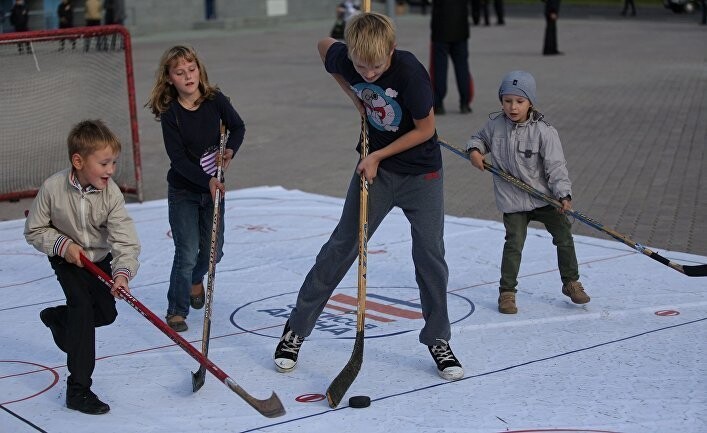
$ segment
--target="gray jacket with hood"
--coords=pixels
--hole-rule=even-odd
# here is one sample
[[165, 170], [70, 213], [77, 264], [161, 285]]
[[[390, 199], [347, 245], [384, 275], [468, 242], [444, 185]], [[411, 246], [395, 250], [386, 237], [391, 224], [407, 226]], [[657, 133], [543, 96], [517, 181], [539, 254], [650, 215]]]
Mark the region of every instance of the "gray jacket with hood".
[[[559, 199], [571, 195], [571, 185], [561, 144], [556, 129], [543, 120], [543, 115], [533, 110], [530, 118], [524, 123], [515, 123], [502, 113], [490, 119], [482, 129], [471, 137], [467, 144], [467, 150], [476, 149], [483, 154], [491, 153], [493, 165], [520, 179], [541, 192]], [[504, 213], [530, 211], [549, 204], [494, 175], [494, 188], [497, 208]]]

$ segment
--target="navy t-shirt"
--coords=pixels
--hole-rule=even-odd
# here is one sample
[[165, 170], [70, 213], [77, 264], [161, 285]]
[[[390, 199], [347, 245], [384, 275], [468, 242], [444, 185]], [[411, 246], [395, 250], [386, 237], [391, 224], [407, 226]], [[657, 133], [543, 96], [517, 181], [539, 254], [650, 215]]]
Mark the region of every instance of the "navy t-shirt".
[[[434, 99], [429, 76], [425, 68], [410, 51], [394, 50], [389, 68], [373, 83], [367, 83], [356, 71], [348, 55], [347, 45], [336, 41], [327, 51], [325, 65], [327, 72], [341, 75], [350, 85], [355, 94], [361, 99], [366, 110], [369, 129], [369, 145], [370, 153], [383, 148], [414, 128], [413, 118], [419, 120], [427, 117], [432, 109]], [[437, 171], [442, 167], [441, 153], [436, 134], [430, 139], [412, 148], [381, 161], [380, 166], [387, 170], [402, 174], [422, 174]], [[360, 142], [357, 148], [360, 153]]]

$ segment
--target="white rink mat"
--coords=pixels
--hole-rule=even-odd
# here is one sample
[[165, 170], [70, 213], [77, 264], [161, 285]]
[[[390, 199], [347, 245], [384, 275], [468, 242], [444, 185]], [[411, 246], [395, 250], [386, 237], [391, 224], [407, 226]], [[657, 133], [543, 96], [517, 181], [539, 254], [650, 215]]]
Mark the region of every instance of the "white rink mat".
[[[226, 195], [224, 259], [217, 265], [209, 358], [254, 397], [266, 398], [275, 390], [288, 412], [282, 418], [265, 419], [208, 372], [203, 389], [193, 394], [190, 373], [199, 367], [191, 357], [122, 300], [118, 304], [119, 316], [114, 324], [97, 330], [97, 358], [93, 391], [112, 407], [108, 415], [88, 416], [65, 408], [66, 357], [54, 345], [50, 333], [37, 316], [43, 308], [64, 303], [63, 293], [45, 257], [24, 242], [22, 220], [0, 222], [0, 242], [0, 432], [254, 432], [544, 432], [697, 433], [707, 431], [707, 278], [689, 278], [597, 232], [597, 238], [575, 236], [582, 280], [592, 302], [577, 307], [562, 295], [554, 248], [546, 231], [530, 229], [519, 276], [518, 315], [502, 315], [496, 311], [497, 284], [504, 233], [502, 223], [447, 216], [445, 238], [449, 270], [449, 310], [453, 328], [452, 347], [465, 368], [465, 379], [451, 383], [439, 378], [426, 347], [417, 342], [422, 322], [410, 251], [409, 225], [398, 208], [390, 214], [369, 242], [367, 333], [362, 370], [337, 409], [330, 409], [322, 394], [351, 356], [356, 315], [341, 310], [354, 309], [357, 279], [355, 264], [337, 289], [312, 335], [304, 343], [297, 368], [287, 375], [274, 371], [272, 356], [285, 321], [306, 272], [339, 219], [343, 200], [275, 187], [228, 191]], [[131, 285], [133, 295], [157, 315], [163, 318], [173, 251], [165, 200], [128, 205], [142, 241], [141, 270]], [[204, 310], [192, 310], [187, 320], [191, 329], [182, 335], [200, 350]], [[660, 254], [683, 265], [707, 263], [707, 257], [660, 250]], [[369, 395], [373, 403], [366, 409], [348, 408], [348, 396]]]

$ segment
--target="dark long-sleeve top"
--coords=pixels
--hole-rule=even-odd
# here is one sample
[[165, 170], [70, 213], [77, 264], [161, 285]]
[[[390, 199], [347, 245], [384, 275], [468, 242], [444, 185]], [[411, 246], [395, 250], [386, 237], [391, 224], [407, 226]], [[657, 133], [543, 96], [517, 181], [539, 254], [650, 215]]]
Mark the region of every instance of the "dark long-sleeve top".
[[59, 28], [69, 28], [73, 27], [73, 11], [72, 7], [71, 2], [65, 3], [61, 2], [58, 7], [57, 13], [59, 20]]
[[545, 15], [554, 14], [552, 13], [557, 14], [559, 13], [560, 5], [560, 1], [562, 0], [545, 0]]
[[469, 14], [469, 0], [434, 0], [432, 4], [431, 31], [431, 41], [436, 42], [449, 43], [462, 41], [469, 38], [469, 22], [468, 18]]
[[206, 173], [200, 165], [200, 158], [218, 148], [220, 140], [220, 124], [221, 120], [230, 134], [225, 147], [234, 150], [234, 157], [243, 142], [245, 131], [245, 124], [226, 96], [218, 91], [214, 98], [204, 100], [196, 110], [192, 111], [185, 109], [175, 100], [171, 102], [168, 109], [160, 116], [165, 147], [170, 161], [170, 167], [167, 177], [168, 183], [173, 187], [199, 193], [209, 193], [209, 182], [212, 176]]
[[15, 3], [11, 9], [10, 20], [11, 23], [14, 27], [15, 31], [19, 32], [28, 30], [28, 21], [29, 19], [27, 6], [23, 4], [22, 5]]

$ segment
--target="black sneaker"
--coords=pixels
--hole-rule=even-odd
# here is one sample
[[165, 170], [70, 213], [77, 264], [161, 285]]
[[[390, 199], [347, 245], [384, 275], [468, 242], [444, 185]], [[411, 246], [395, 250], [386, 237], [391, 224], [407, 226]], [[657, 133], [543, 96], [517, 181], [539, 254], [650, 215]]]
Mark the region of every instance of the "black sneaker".
[[89, 389], [81, 392], [71, 397], [67, 392], [66, 403], [67, 408], [79, 411], [86, 414], [97, 415], [108, 413], [110, 409], [109, 405], [99, 400], [97, 396]]
[[39, 315], [41, 320], [44, 325], [50, 329], [52, 336], [57, 347], [62, 351], [67, 352], [63, 346], [63, 342], [59, 335], [59, 331], [56, 323], [56, 319], [57, 307], [50, 307], [42, 310]]
[[274, 357], [275, 366], [277, 371], [283, 373], [291, 371], [296, 367], [299, 350], [305, 338], [297, 335], [289, 328], [289, 319], [285, 325], [282, 336], [278, 345], [277, 345]]
[[439, 375], [444, 379], [452, 381], [461, 379], [464, 375], [464, 372], [462, 366], [453, 353], [447, 341], [438, 338], [439, 345], [428, 346], [430, 352], [437, 366]]

